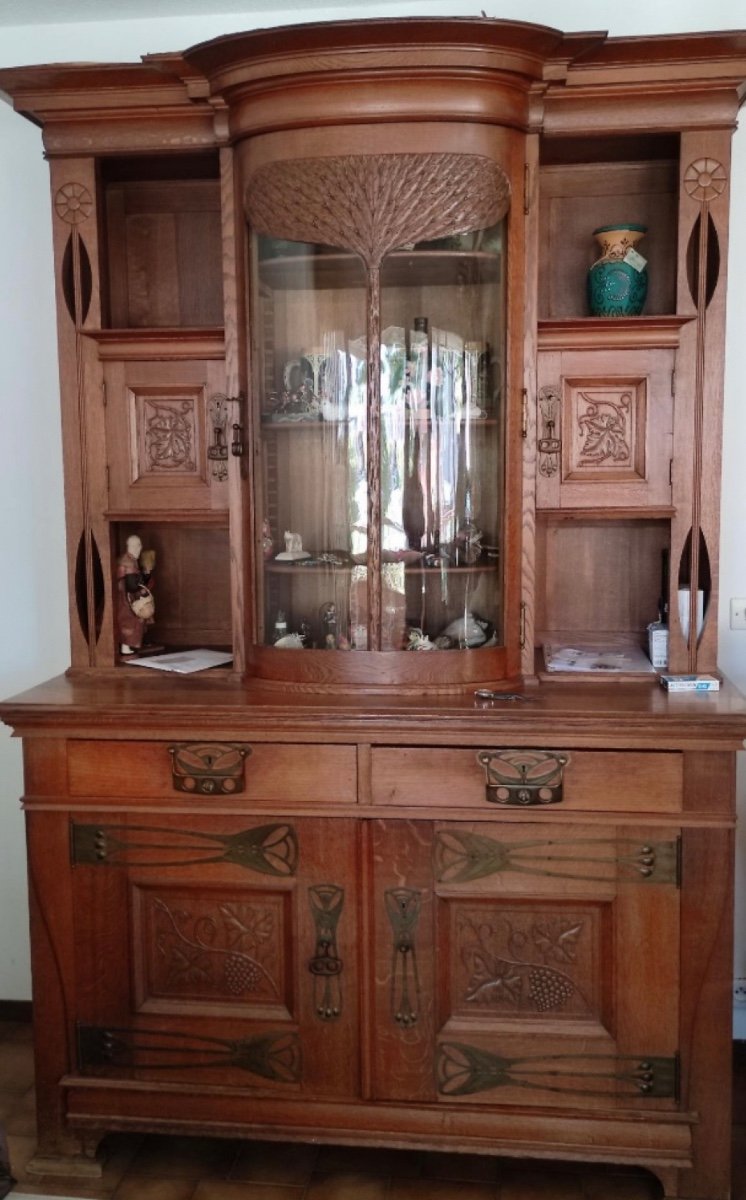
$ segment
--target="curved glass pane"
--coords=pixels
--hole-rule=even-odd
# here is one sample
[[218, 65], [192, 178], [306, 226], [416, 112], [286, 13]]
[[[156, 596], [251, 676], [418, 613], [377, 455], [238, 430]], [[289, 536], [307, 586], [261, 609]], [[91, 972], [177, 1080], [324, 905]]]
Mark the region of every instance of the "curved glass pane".
[[502, 644], [503, 432], [505, 315], [504, 224], [489, 230], [419, 245], [410, 252], [395, 252], [384, 261], [381, 274], [381, 449], [382, 649], [473, 649]]
[[257, 239], [255, 302], [260, 343], [255, 346], [255, 377], [260, 393], [259, 445], [257, 491], [257, 560], [262, 566], [259, 640], [279, 648], [366, 649], [368, 645], [368, 528], [366, 352], [366, 281], [364, 264], [354, 256], [330, 248], [264, 237]]

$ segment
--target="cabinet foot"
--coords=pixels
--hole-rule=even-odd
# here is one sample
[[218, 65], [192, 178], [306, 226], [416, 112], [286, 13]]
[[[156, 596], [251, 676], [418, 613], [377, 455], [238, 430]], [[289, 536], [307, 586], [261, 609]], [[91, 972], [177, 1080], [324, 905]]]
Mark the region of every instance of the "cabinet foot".
[[48, 1153], [38, 1149], [26, 1165], [26, 1174], [31, 1177], [52, 1176], [74, 1179], [100, 1179], [103, 1172], [103, 1162], [96, 1154], [96, 1142], [89, 1147], [86, 1143], [79, 1151], [71, 1153]]

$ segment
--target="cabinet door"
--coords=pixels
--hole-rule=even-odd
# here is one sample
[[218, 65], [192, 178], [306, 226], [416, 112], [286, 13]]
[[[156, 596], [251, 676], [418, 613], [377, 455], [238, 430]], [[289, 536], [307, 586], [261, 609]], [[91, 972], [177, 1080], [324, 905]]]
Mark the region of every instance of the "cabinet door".
[[537, 410], [537, 507], [557, 508], [670, 506], [673, 417], [673, 350], [656, 349], [607, 351], [546, 351], [539, 355]]
[[627, 827], [567, 826], [522, 822], [478, 824], [381, 821], [374, 831], [376, 990], [375, 1003], [374, 1086], [377, 1097], [454, 1103], [657, 1109], [675, 1107], [677, 1087], [679, 901], [676, 879], [677, 843], [671, 830]]
[[270, 817], [140, 814], [136, 816], [108, 812], [72, 821], [76, 926], [76, 1014], [79, 1032], [79, 1071], [122, 1079], [194, 1082], [281, 1093], [350, 1096], [358, 1092], [357, 1021], [356, 904], [352, 823]]
[[[106, 393], [106, 431], [109, 492], [109, 507], [112, 512], [163, 513], [226, 508], [228, 503], [227, 463], [229, 424], [224, 395], [221, 408], [218, 402], [226, 384], [223, 362], [206, 360], [187, 361], [107, 362], [105, 369]], [[220, 438], [226, 457], [217, 461], [208, 457], [208, 448], [216, 442], [215, 426], [220, 426]]]

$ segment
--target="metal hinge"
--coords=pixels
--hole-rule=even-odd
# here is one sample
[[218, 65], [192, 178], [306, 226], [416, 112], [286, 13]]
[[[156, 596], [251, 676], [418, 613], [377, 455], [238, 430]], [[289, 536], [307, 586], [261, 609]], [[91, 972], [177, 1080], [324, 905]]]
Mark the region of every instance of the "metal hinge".
[[531, 170], [529, 164], [525, 162], [524, 167], [524, 205], [523, 207], [524, 215], [529, 215], [531, 204], [531, 197], [530, 193], [531, 183]]
[[519, 630], [519, 645], [521, 649], [524, 649], [526, 644], [526, 628], [527, 606], [526, 602], [521, 602], [520, 607]]
[[107, 406], [107, 390], [106, 381], [104, 380], [101, 385], [103, 407], [106, 408]]
[[671, 372], [671, 394], [674, 398], [676, 394], [676, 368], [674, 367]]
[[525, 388], [522, 389], [522, 404], [521, 427], [521, 435], [522, 439], [526, 439], [528, 435], [528, 390]]
[[673, 461], [672, 457], [669, 461], [669, 485], [672, 486], [673, 484]]

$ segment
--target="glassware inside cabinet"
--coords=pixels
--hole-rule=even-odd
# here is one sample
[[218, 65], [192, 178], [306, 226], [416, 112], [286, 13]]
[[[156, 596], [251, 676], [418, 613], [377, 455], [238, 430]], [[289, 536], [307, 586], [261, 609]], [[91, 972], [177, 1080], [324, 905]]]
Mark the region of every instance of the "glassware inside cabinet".
[[353, 255], [324, 247], [260, 236], [257, 241], [260, 371], [259, 375], [261, 470], [257, 557], [263, 566], [263, 607], [259, 640], [280, 649], [366, 650], [368, 643], [366, 607], [368, 534], [366, 284], [364, 264]]
[[262, 566], [260, 643], [282, 649], [377, 650], [386, 651], [475, 649], [502, 645], [503, 429], [505, 304], [504, 221], [493, 227], [393, 250], [380, 263], [380, 292], [370, 285], [372, 273], [360, 257], [343, 249], [257, 237], [258, 387], [260, 396], [257, 558]]
[[381, 357], [381, 491], [382, 649], [441, 650], [489, 647], [502, 644], [502, 600], [500, 549], [503, 532], [503, 356], [505, 313], [503, 255], [503, 222], [490, 229], [416, 245], [412, 252], [396, 252], [384, 260], [381, 273], [382, 316]]

